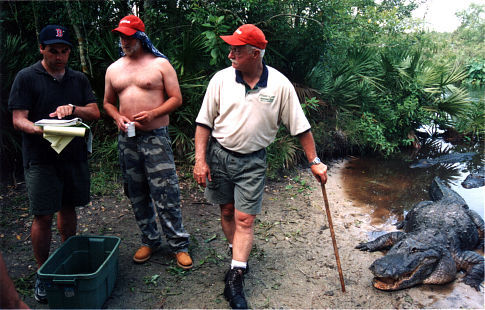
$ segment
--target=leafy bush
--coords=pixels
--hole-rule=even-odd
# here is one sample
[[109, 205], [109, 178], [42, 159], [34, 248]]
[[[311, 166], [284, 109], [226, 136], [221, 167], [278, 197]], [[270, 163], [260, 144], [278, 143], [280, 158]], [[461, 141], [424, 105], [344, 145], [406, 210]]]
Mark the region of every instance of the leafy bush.
[[289, 135], [288, 131], [284, 127], [280, 127], [277, 136], [275, 140], [267, 149], [268, 175], [269, 178], [276, 178], [279, 172], [285, 169], [291, 168], [295, 166], [297, 162], [297, 151], [299, 150], [299, 146], [298, 142], [296, 138]]
[[[314, 68], [308, 77], [309, 84], [318, 90], [321, 98], [336, 109], [335, 127], [326, 128], [329, 132], [340, 128], [350, 143], [358, 146], [362, 150], [372, 150], [387, 156], [397, 151], [402, 147], [411, 146], [411, 133], [422, 125], [434, 123], [444, 125], [450, 125], [468, 109], [469, 101], [466, 90], [455, 86], [466, 78], [465, 72], [461, 66], [436, 65], [422, 60], [420, 51], [405, 51], [384, 48], [377, 53], [373, 50], [365, 49], [350, 49], [341, 61], [326, 68], [322, 62]], [[323, 144], [320, 140], [316, 144]]]
[[[37, 46], [36, 35], [42, 26], [51, 23], [65, 24], [72, 29], [73, 41], [82, 42], [82, 50], [76, 45], [71, 54], [70, 65], [75, 70], [85, 69], [100, 103], [104, 92], [104, 76], [106, 67], [118, 58], [118, 37], [110, 32], [124, 15], [131, 14], [134, 7], [146, 26], [146, 32], [156, 47], [168, 56], [177, 73], [183, 96], [183, 105], [171, 115], [170, 129], [176, 158], [187, 163], [193, 159], [194, 123], [209, 79], [215, 72], [231, 64], [227, 58], [227, 46], [218, 36], [230, 34], [242, 23], [254, 23], [263, 30], [269, 42], [264, 62], [285, 74], [294, 84], [312, 126], [319, 155], [331, 156], [366, 150], [389, 154], [409, 145], [408, 131], [430, 122], [446, 125], [458, 124], [462, 130], [481, 134], [479, 106], [468, 108], [467, 93], [458, 86], [466, 76], [483, 82], [483, 58], [476, 47], [483, 41], [483, 19], [478, 18], [484, 7], [478, 6], [462, 14], [462, 26], [453, 38], [440, 34], [435, 36], [406, 30], [418, 28], [407, 19], [420, 0], [365, 1], [359, 0], [313, 0], [267, 1], [263, 0], [167, 1], [111, 1], [14, 1], [0, 2], [0, 21], [2, 28], [2, 71], [11, 76], [33, 61], [33, 48]], [[94, 124], [96, 154], [92, 158], [95, 177], [116, 179], [119, 170], [115, 156], [116, 127], [103, 121], [101, 125]], [[291, 167], [303, 158], [298, 142], [282, 128], [274, 144], [268, 150], [270, 171]], [[18, 136], [2, 113], [2, 149], [17, 150], [13, 153], [1, 153], [2, 171], [20, 158]], [[459, 65], [450, 68], [445, 64], [478, 58], [478, 64], [469, 64], [465, 72]], [[2, 102], [7, 102], [6, 95], [12, 80], [2, 75]], [[15, 47], [9, 36], [22, 38]], [[20, 43], [25, 44], [31, 48], [20, 48]]]
[[[34, 59], [30, 52], [31, 48], [28, 42], [24, 42], [20, 36], [7, 34], [2, 34], [3, 38], [0, 42], [0, 50], [1, 48], [0, 58], [1, 97], [0, 112], [0, 185], [11, 184], [15, 181], [17, 176], [22, 175], [21, 137], [20, 132], [14, 130], [12, 122], [12, 115], [8, 110], [8, 100], [12, 84], [18, 71], [27, 66], [33, 63]], [[21, 57], [18, 55], [26, 55]]]
[[479, 60], [475, 59], [466, 65], [467, 75], [466, 82], [473, 85], [485, 85], [485, 59], [484, 59]]
[[357, 134], [361, 135], [363, 141], [365, 141], [369, 147], [373, 147], [374, 150], [383, 153], [384, 155], [388, 155], [396, 151], [398, 144], [395, 142], [389, 142], [385, 134], [386, 128], [381, 121], [380, 123], [373, 114], [369, 112], [364, 112], [362, 115], [361, 120], [359, 124]]
[[117, 128], [113, 125], [111, 121], [101, 120], [95, 122], [91, 129], [93, 132], [94, 137], [93, 142], [93, 152], [90, 157], [89, 161], [91, 174], [91, 193], [94, 195], [105, 195], [113, 192], [120, 184], [121, 171], [119, 166], [118, 153], [117, 132]]
[[471, 103], [462, 116], [456, 120], [456, 128], [459, 132], [463, 133], [467, 136], [469, 140], [473, 140], [484, 139], [485, 135], [485, 100], [482, 96], [482, 98], [475, 101]]

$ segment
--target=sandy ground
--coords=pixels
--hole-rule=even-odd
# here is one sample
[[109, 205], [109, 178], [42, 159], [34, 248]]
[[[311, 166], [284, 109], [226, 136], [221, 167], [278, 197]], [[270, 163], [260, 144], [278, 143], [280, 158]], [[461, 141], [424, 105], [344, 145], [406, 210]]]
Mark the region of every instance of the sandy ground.
[[[353, 248], [361, 241], [368, 241], [375, 232], [395, 230], [391, 225], [372, 225], [370, 214], [373, 206], [356, 204], [345, 195], [342, 171], [345, 161], [331, 164], [328, 182], [326, 186], [345, 284], [346, 292], [342, 292], [320, 186], [307, 169], [283, 178], [277, 183], [269, 183], [266, 187], [262, 214], [258, 216], [255, 228], [255, 240], [249, 263], [250, 270], [245, 279], [245, 292], [251, 308], [329, 308], [333, 309], [444, 308], [484, 308], [484, 294], [464, 285], [459, 279], [447, 285], [437, 286], [426, 285], [394, 292], [385, 292], [374, 289], [371, 284], [372, 276], [368, 268], [375, 259], [382, 256], [382, 252], [370, 253], [359, 251]], [[201, 189], [194, 185], [189, 176], [181, 176], [183, 202], [182, 207], [185, 227], [191, 235], [190, 251], [194, 260], [194, 269], [188, 272], [177, 268], [172, 257], [166, 248], [155, 254], [149, 262], [139, 265], [132, 263], [132, 255], [139, 245], [139, 234], [129, 204], [120, 191], [112, 196], [94, 198], [91, 205], [79, 210], [79, 234], [114, 235], [121, 237], [118, 278], [113, 293], [103, 307], [110, 308], [227, 308], [228, 304], [222, 295], [224, 287], [223, 276], [230, 263], [227, 248], [220, 226], [218, 207], [207, 203], [203, 197]], [[14, 216], [12, 221], [3, 221], [0, 227], [0, 245], [10, 271], [25, 301], [33, 308], [48, 308], [35, 302], [32, 296], [33, 275], [35, 271], [29, 236], [29, 217], [25, 215], [25, 201], [21, 201], [17, 216], [5, 211], [4, 203], [2, 215]], [[53, 250], [59, 246], [59, 239], [54, 237]], [[15, 196], [9, 196], [0, 202], [11, 201]]]

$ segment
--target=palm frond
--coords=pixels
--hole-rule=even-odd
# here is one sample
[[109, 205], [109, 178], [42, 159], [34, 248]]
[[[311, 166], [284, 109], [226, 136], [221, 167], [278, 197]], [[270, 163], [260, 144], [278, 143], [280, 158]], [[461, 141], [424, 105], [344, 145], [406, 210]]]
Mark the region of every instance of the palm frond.
[[316, 97], [320, 95], [320, 92], [317, 90], [308, 86], [297, 83], [292, 83], [294, 87], [300, 102], [301, 103], [305, 102], [306, 97], [307, 98], [311, 98]]
[[468, 75], [465, 69], [461, 66], [457, 64], [455, 64], [446, 74], [442, 76], [442, 80], [441, 85], [444, 86], [456, 84], [458, 84], [465, 79]]
[[194, 150], [194, 142], [191, 136], [189, 136], [179, 128], [174, 126], [169, 126], [169, 131], [170, 135], [172, 138], [172, 143], [174, 147], [174, 153], [179, 156], [183, 158], [186, 158], [187, 154], [188, 154]]
[[449, 91], [450, 89], [449, 95], [440, 97], [437, 101], [437, 106], [439, 111], [445, 112], [451, 116], [456, 116], [463, 115], [468, 108], [470, 103], [470, 98], [466, 89], [460, 88], [455, 87], [449, 84]]

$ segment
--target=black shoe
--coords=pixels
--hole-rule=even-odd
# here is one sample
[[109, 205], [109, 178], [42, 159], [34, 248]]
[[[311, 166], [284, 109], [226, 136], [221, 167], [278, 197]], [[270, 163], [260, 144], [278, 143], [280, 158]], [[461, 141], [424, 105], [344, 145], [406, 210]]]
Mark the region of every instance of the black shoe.
[[45, 290], [45, 285], [44, 281], [43, 281], [37, 277], [36, 278], [36, 279], [34, 291], [34, 296], [37, 301], [37, 302], [41, 303], [45, 303], [44, 304], [48, 302], [47, 297], [46, 288]]
[[[247, 274], [249, 271], [249, 263], [247, 262], [246, 268], [244, 268], [238, 267], [243, 270], [243, 274]], [[229, 269], [226, 273], [223, 280], [225, 282], [227, 282], [227, 279], [231, 271], [231, 269]], [[238, 268], [237, 266], [236, 268]]]
[[244, 294], [243, 290], [244, 274], [244, 268], [235, 268], [229, 270], [226, 275], [226, 283], [224, 291], [224, 296], [229, 302], [232, 309], [248, 309], [247, 303]]

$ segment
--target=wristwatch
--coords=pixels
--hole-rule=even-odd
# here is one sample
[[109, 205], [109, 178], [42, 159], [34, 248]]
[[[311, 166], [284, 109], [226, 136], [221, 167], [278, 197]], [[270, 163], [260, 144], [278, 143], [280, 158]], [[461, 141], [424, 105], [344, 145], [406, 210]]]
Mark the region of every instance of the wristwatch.
[[76, 106], [72, 104], [67, 104], [72, 107], [72, 113], [70, 114], [74, 114], [74, 112], [76, 108]]
[[316, 157], [313, 161], [309, 163], [310, 166], [317, 165], [317, 164], [321, 164], [322, 162], [319, 157]]

